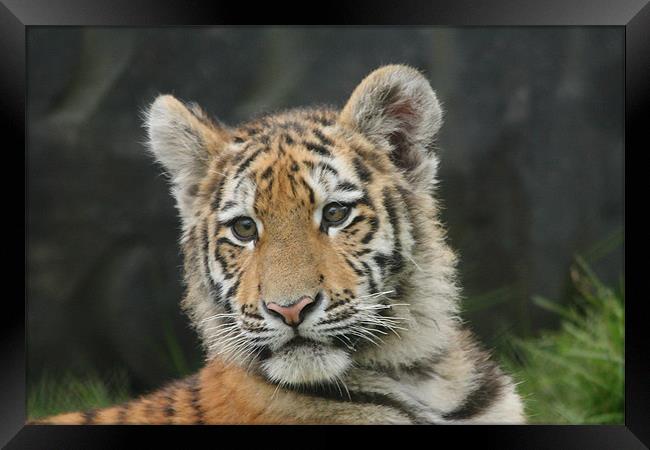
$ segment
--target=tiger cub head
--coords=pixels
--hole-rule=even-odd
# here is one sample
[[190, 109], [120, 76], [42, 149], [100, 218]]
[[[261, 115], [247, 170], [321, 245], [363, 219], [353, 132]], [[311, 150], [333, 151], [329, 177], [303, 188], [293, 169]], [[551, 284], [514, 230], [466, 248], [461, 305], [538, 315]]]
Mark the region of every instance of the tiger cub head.
[[296, 386], [335, 382], [354, 366], [407, 364], [444, 346], [450, 319], [455, 316], [454, 255], [444, 243], [433, 194], [437, 162], [433, 144], [442, 122], [442, 109], [427, 80], [417, 70], [404, 66], [385, 66], [371, 73], [359, 84], [342, 110], [297, 109], [260, 118], [235, 128], [213, 121], [196, 105], [182, 103], [168, 94], [158, 97], [145, 115], [150, 149], [168, 174], [182, 221], [182, 239], [187, 293], [183, 303], [201, 337], [209, 359], [217, 357], [242, 364], [278, 384]]

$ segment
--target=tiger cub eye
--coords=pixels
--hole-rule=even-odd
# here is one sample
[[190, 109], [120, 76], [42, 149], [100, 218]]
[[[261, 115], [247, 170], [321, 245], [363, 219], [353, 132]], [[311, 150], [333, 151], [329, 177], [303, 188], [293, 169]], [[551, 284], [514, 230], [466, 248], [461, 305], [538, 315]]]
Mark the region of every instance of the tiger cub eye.
[[323, 218], [324, 222], [328, 225], [336, 225], [341, 223], [345, 221], [349, 215], [351, 210], [350, 206], [334, 202], [326, 205], [323, 210]]
[[254, 220], [248, 217], [240, 217], [235, 220], [232, 226], [232, 230], [236, 237], [243, 241], [249, 241], [255, 239], [257, 235], [257, 230], [256, 225]]

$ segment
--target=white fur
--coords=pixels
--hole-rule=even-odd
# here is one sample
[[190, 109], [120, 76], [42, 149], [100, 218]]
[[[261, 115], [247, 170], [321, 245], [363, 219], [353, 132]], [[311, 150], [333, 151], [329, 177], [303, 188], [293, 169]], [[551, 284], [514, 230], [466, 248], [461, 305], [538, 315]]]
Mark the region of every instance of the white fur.
[[210, 155], [206, 150], [201, 128], [190, 111], [171, 95], [159, 95], [145, 113], [145, 126], [148, 138], [148, 148], [154, 155], [157, 161], [162, 165], [172, 181], [172, 193], [177, 202], [177, 206], [184, 220], [191, 220], [193, 199], [185, 190], [196, 183], [205, 175], [210, 159]]

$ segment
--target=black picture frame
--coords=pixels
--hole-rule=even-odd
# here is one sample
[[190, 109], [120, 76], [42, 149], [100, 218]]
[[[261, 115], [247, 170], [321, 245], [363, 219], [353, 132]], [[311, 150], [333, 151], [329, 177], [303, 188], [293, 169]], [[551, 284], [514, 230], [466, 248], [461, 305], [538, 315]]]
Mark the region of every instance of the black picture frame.
[[[103, 0], [90, 2], [82, 0], [2, 0], [0, 7], [0, 41], [1, 55], [0, 96], [4, 141], [4, 158], [11, 156], [16, 159], [15, 165], [6, 160], [2, 178], [4, 206], [19, 211], [17, 190], [19, 149], [25, 150], [23, 223], [20, 214], [5, 209], [5, 292], [0, 332], [0, 443], [10, 448], [120, 448], [135, 440], [162, 438], [168, 443], [204, 439], [224, 445], [229, 434], [249, 433], [248, 428], [238, 427], [43, 426], [25, 425], [25, 341], [27, 266], [27, 181], [28, 176], [26, 138], [26, 33], [29, 26], [143, 26], [253, 24], [259, 23], [288, 24], [291, 12], [304, 11], [309, 13], [294, 21], [300, 24], [397, 25], [443, 25], [466, 26], [505, 25], [541, 26], [554, 25], [598, 25], [619, 26], [625, 28], [625, 144], [640, 154], [650, 147], [650, 139], [645, 122], [650, 115], [650, 7], [647, 0], [565, 0], [561, 1], [517, 0], [484, 1], [480, 0], [385, 2], [369, 1], [335, 2], [283, 7], [276, 3], [263, 4], [208, 1]], [[433, 446], [444, 435], [445, 443], [453, 438], [456, 446], [471, 438], [498, 448], [575, 448], [608, 449], [647, 448], [650, 442], [650, 341], [643, 311], [645, 297], [641, 293], [638, 280], [633, 275], [626, 280], [630, 300], [626, 303], [625, 426], [542, 426], [418, 427], [409, 428], [406, 432], [428, 434]], [[372, 434], [378, 438], [397, 431], [385, 427], [373, 427]], [[265, 441], [279, 431], [272, 427], [262, 427]], [[25, 247], [21, 248], [17, 238], [21, 227], [25, 234]], [[18, 283], [23, 269], [25, 284], [22, 293]], [[632, 232], [635, 240], [642, 234]], [[639, 167], [627, 163], [627, 169]]]

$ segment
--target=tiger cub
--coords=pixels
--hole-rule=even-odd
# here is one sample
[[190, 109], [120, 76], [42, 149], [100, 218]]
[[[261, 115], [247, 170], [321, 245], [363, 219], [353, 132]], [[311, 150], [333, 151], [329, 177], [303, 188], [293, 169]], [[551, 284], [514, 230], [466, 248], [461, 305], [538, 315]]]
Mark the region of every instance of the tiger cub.
[[197, 374], [117, 407], [57, 415], [40, 423], [101, 424], [335, 423], [368, 424], [524, 423], [523, 407], [513, 382], [478, 344], [459, 318], [459, 290], [456, 280], [456, 257], [446, 243], [434, 195], [438, 162], [434, 144], [442, 122], [442, 108], [427, 80], [414, 68], [389, 64], [371, 73], [358, 85], [343, 109], [297, 109], [265, 116], [234, 129], [212, 120], [195, 104], [184, 104], [168, 94], [157, 98], [146, 113], [149, 148], [168, 175], [181, 218], [186, 295], [182, 303], [202, 341], [207, 357], [205, 367]]

